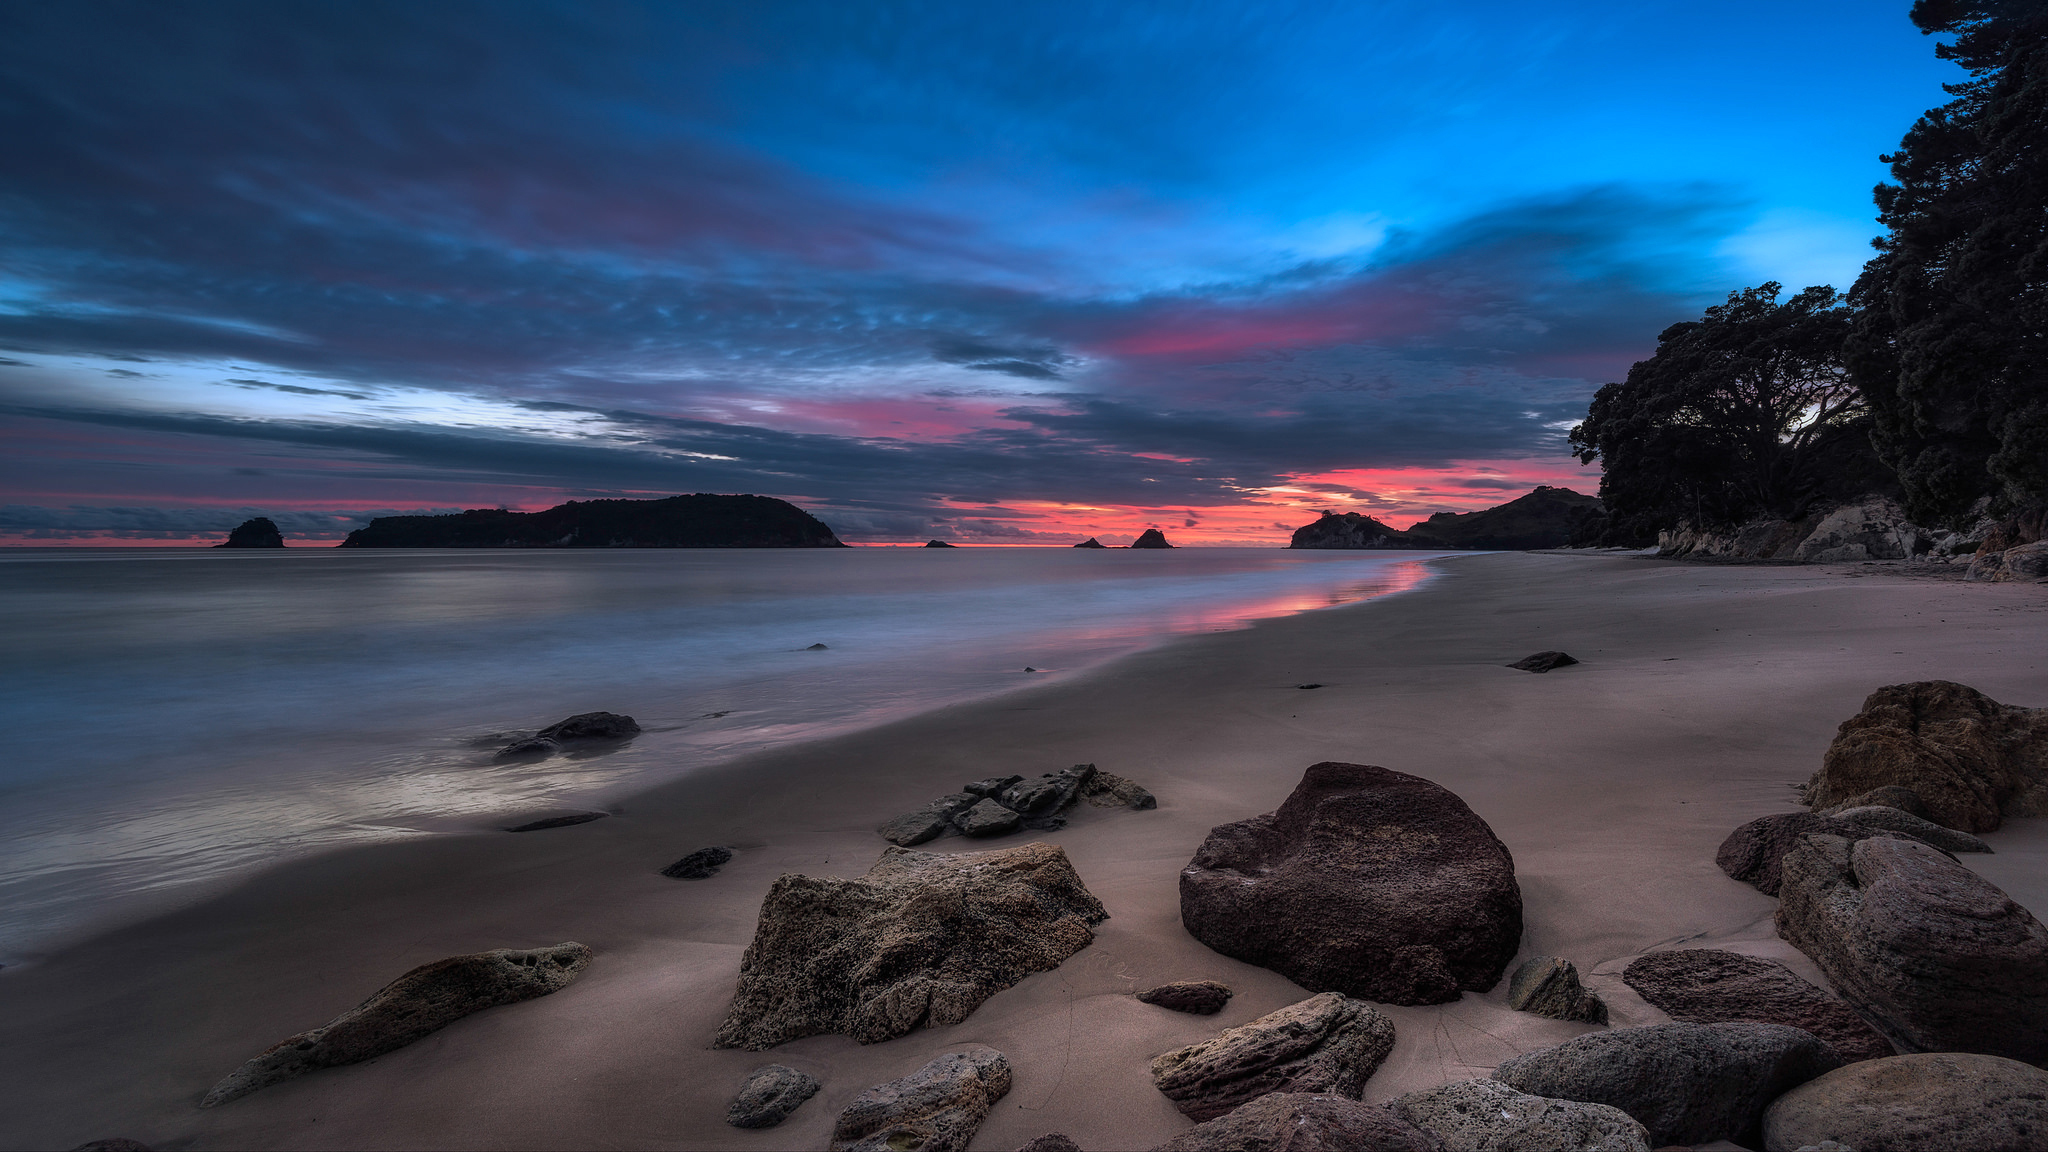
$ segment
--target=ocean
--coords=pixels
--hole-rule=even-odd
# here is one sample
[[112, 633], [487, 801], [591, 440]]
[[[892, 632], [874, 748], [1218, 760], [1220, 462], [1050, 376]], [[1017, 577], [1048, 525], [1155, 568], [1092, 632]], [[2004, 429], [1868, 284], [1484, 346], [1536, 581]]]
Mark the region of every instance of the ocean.
[[[747, 550], [307, 550], [15, 549], [0, 551], [0, 718], [9, 742], [0, 766], [0, 965], [31, 959], [71, 936], [170, 906], [250, 868], [328, 846], [492, 828], [509, 815], [588, 808], [748, 752], [845, 731], [1083, 671], [1171, 638], [1402, 592], [1427, 580], [1426, 554], [1255, 549], [1093, 550], [1034, 548]], [[629, 713], [645, 731], [616, 750], [511, 764], [493, 758], [509, 740], [577, 712]]]

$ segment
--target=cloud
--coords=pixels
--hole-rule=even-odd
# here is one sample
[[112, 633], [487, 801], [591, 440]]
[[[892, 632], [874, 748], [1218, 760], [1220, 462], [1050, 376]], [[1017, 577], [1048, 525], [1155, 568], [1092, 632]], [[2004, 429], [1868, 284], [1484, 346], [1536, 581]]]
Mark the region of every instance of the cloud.
[[[307, 396], [333, 396], [356, 400], [366, 400], [371, 398], [368, 393], [327, 389], [320, 389], [288, 384], [279, 384], [261, 380], [241, 378], [229, 378], [225, 383], [253, 389], [267, 389], [287, 394]], [[131, 375], [138, 375], [133, 373], [121, 373], [117, 371], [112, 374]]]
[[1051, 347], [1015, 349], [960, 340], [939, 340], [932, 343], [932, 357], [941, 363], [957, 364], [974, 370], [993, 371], [1024, 378], [1051, 380], [1061, 378], [1060, 368], [1073, 359]]

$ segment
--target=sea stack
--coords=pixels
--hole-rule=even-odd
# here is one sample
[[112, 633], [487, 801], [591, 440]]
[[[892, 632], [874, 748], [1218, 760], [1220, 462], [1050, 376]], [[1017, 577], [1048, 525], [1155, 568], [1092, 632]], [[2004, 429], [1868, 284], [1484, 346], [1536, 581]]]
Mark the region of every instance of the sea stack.
[[955, 546], [947, 542], [935, 539], [927, 542], [923, 547], [928, 548], [953, 548]]
[[1104, 549], [1107, 547], [1101, 543], [1095, 537], [1091, 537], [1086, 540], [1073, 546], [1074, 548], [1095, 549]]
[[1155, 527], [1147, 530], [1128, 547], [1135, 549], [1168, 549], [1174, 547], [1166, 539], [1161, 531]]
[[285, 543], [280, 529], [269, 518], [259, 517], [245, 521], [230, 532], [226, 541], [212, 547], [218, 548], [285, 548]]

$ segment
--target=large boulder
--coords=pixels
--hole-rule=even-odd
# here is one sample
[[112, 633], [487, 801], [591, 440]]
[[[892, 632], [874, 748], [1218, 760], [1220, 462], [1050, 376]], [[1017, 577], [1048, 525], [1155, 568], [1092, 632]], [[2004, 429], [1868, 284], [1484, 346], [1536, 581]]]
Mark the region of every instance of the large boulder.
[[1776, 896], [1780, 893], [1783, 856], [1806, 834], [1821, 833], [1852, 840], [1874, 837], [1895, 837], [1901, 834], [1867, 825], [1811, 813], [1781, 813], [1758, 818], [1739, 827], [1727, 837], [1717, 851], [1716, 864], [1731, 878], [1750, 884], [1766, 895]]
[[1512, 1009], [1554, 1019], [1605, 1025], [1608, 1020], [1607, 1006], [1597, 995], [1584, 987], [1574, 964], [1566, 959], [1548, 956], [1531, 957], [1518, 967], [1510, 979], [1508, 1006]]
[[1796, 1027], [1827, 1041], [1846, 1062], [1893, 1056], [1894, 1047], [1843, 1000], [1803, 979], [1776, 961], [1719, 950], [1686, 949], [1650, 953], [1631, 962], [1623, 972], [1623, 980], [1649, 1003], [1680, 1022], [1701, 1023], [1748, 1021]]
[[1962, 1051], [1999, 1055], [2038, 1064], [2048, 1060], [2048, 928], [1991, 883], [1938, 850], [1915, 841], [1872, 839], [1855, 842], [1819, 835], [1807, 837], [1785, 857], [1778, 934], [1813, 959], [1838, 992], [1904, 1051]]
[[2036, 581], [2048, 579], [2048, 541], [2039, 541], [1998, 551], [1980, 551], [1972, 560], [1966, 574], [1966, 580], [1997, 582], [2022, 581]]
[[1282, 1092], [1259, 1097], [1225, 1115], [1202, 1123], [1153, 1148], [1150, 1152], [1442, 1152], [1442, 1146], [1434, 1137], [1410, 1124], [1384, 1106], [1369, 1106], [1342, 1095]]
[[1436, 1137], [1449, 1152], [1650, 1152], [1647, 1129], [1628, 1114], [1612, 1106], [1527, 1095], [1493, 1079], [1474, 1079], [1409, 1093], [1389, 1101], [1387, 1107], [1405, 1120]]
[[1870, 827], [1899, 832], [1951, 853], [1991, 853], [1992, 849], [1982, 840], [1968, 833], [1948, 828], [1894, 807], [1878, 805], [1871, 805], [1835, 810], [1835, 818]]
[[976, 1045], [966, 1050], [938, 1057], [906, 1076], [865, 1090], [842, 1112], [834, 1126], [830, 1147], [833, 1152], [964, 1152], [990, 1109], [1011, 1089], [1012, 1075], [1008, 1061], [999, 1051]]
[[396, 1050], [475, 1012], [550, 994], [572, 983], [590, 963], [594, 953], [581, 943], [567, 942], [550, 947], [525, 950], [501, 949], [444, 959], [408, 971], [353, 1008], [321, 1026], [285, 1039], [253, 1058], [216, 1084], [200, 1102], [202, 1109], [217, 1106], [267, 1086], [323, 1068], [356, 1063]]
[[842, 879], [786, 874], [776, 880], [764, 901], [755, 937], [742, 957], [739, 985], [714, 1046], [760, 1050], [804, 1036], [839, 1032], [866, 1044], [886, 1040], [920, 1027], [957, 1024], [990, 996], [1033, 972], [1051, 970], [1093, 940], [1091, 926], [1107, 918], [1102, 905], [1084, 886], [1061, 848], [1040, 842], [985, 853], [941, 855], [890, 847], [862, 878]]
[[1792, 1090], [1770, 1105], [1763, 1125], [1765, 1147], [1788, 1152], [1829, 1140], [1858, 1152], [2037, 1152], [2048, 1145], [2048, 1071], [1995, 1056], [1954, 1053], [1925, 1053], [1890, 1057], [1846, 1066]]
[[1894, 785], [1911, 789], [1926, 806], [1928, 818], [1948, 827], [1975, 833], [1997, 830], [2003, 817], [2048, 814], [2048, 710], [2004, 705], [1967, 686], [1943, 680], [1883, 686], [1865, 699], [1861, 712], [1842, 723], [1820, 769], [1806, 785], [1805, 798], [1810, 807], [1825, 808], [1878, 787]]
[[1356, 1099], [1395, 1043], [1395, 1029], [1391, 1020], [1368, 1004], [1334, 993], [1323, 993], [1222, 1033], [1210, 1040], [1167, 1052], [1151, 1062], [1155, 1085], [1185, 1114], [1199, 1121], [1213, 1119], [1268, 1093], [1331, 1093]]
[[1857, 562], [1869, 560], [1907, 559], [1925, 550], [1922, 545], [1923, 530], [1912, 524], [1904, 510], [1895, 501], [1882, 497], [1871, 497], [1855, 503], [1842, 506], [1827, 514], [1793, 550], [1792, 559], [1805, 562]]
[[1802, 1030], [1777, 1025], [1742, 1022], [1711, 1024], [1673, 1023], [1590, 1033], [1552, 1048], [1512, 1058], [1496, 1067], [1494, 1078], [1530, 1095], [1611, 1105], [1646, 1126], [1652, 1147], [1730, 1139], [1750, 1147], [1757, 1145], [1764, 1108], [1783, 1092], [1840, 1066], [1841, 1060], [1825, 1042]]
[[1307, 988], [1402, 1005], [1441, 1003], [1493, 987], [1520, 946], [1522, 908], [1510, 854], [1488, 825], [1453, 793], [1426, 779], [1374, 766], [1327, 762], [1314, 765], [1277, 812], [1214, 828], [1180, 877], [1181, 920], [1193, 936], [1222, 954], [1275, 970]]

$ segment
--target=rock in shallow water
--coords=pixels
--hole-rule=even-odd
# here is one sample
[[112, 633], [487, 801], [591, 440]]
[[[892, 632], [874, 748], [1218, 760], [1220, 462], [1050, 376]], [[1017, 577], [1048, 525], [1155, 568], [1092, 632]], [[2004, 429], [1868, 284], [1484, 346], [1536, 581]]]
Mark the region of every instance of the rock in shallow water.
[[407, 972], [352, 1009], [321, 1026], [289, 1038], [258, 1055], [216, 1084], [201, 1102], [201, 1108], [217, 1106], [264, 1087], [323, 1068], [360, 1062], [398, 1049], [477, 1011], [550, 994], [572, 983], [594, 958], [591, 949], [578, 943], [568, 942], [546, 948], [526, 950], [502, 949], [436, 961]]
[[1205, 1122], [1154, 1148], [1150, 1152], [1443, 1152], [1439, 1142], [1383, 1106], [1367, 1105], [1342, 1095], [1279, 1092], [1261, 1096], [1227, 1114]]
[[1611, 1106], [1527, 1095], [1493, 1079], [1474, 1079], [1411, 1093], [1390, 1100], [1386, 1106], [1406, 1121], [1436, 1137], [1449, 1152], [1650, 1152], [1647, 1130], [1627, 1113]]
[[1182, 1113], [1200, 1121], [1218, 1117], [1268, 1093], [1330, 1093], [1355, 1099], [1362, 1095], [1364, 1085], [1392, 1048], [1396, 1036], [1393, 1022], [1368, 1004], [1334, 993], [1324, 993], [1224, 1032], [1213, 1039], [1165, 1053], [1152, 1061], [1154, 1082]]
[[533, 736], [513, 743], [498, 753], [498, 760], [534, 758], [551, 754], [568, 745], [622, 740], [640, 733], [642, 728], [629, 716], [600, 711], [575, 715], [542, 729]]
[[2048, 1072], [2023, 1063], [1992, 1056], [1957, 1053], [1927, 1053], [1891, 1057], [1854, 1064], [1818, 1078], [1785, 1094], [1770, 1106], [1763, 1125], [1766, 1148], [1795, 1150], [1831, 1139], [1856, 1152], [2035, 1152], [2048, 1147]]
[[731, 1126], [749, 1129], [772, 1127], [779, 1124], [820, 1089], [820, 1081], [800, 1070], [782, 1065], [768, 1065], [751, 1073], [728, 1108], [726, 1122]]
[[830, 1148], [835, 1152], [964, 1152], [993, 1105], [1011, 1090], [1012, 1074], [1008, 1060], [999, 1052], [979, 1045], [963, 1051], [940, 1056], [907, 1076], [865, 1090], [842, 1112], [834, 1127]]
[[663, 869], [661, 875], [673, 878], [695, 880], [709, 878], [733, 858], [733, 850], [720, 846], [713, 846], [696, 850]]
[[1172, 1010], [1197, 1014], [1214, 1014], [1227, 1004], [1233, 993], [1227, 986], [1217, 981], [1203, 980], [1174, 982], [1136, 993], [1136, 998], [1142, 1002]]
[[1894, 1055], [1894, 1048], [1845, 1001], [1803, 979], [1775, 961], [1718, 950], [1695, 949], [1650, 953], [1628, 964], [1622, 978], [1648, 1002], [1679, 1021], [1693, 1023], [1748, 1021], [1798, 1027], [1827, 1041], [1846, 1063]]
[[1518, 967], [1510, 979], [1508, 1002], [1510, 1008], [1553, 1019], [1598, 1024], [1607, 1024], [1608, 1012], [1605, 1003], [1595, 994], [1583, 987], [1576, 968], [1571, 961], [1556, 957], [1540, 956], [1531, 958]]

